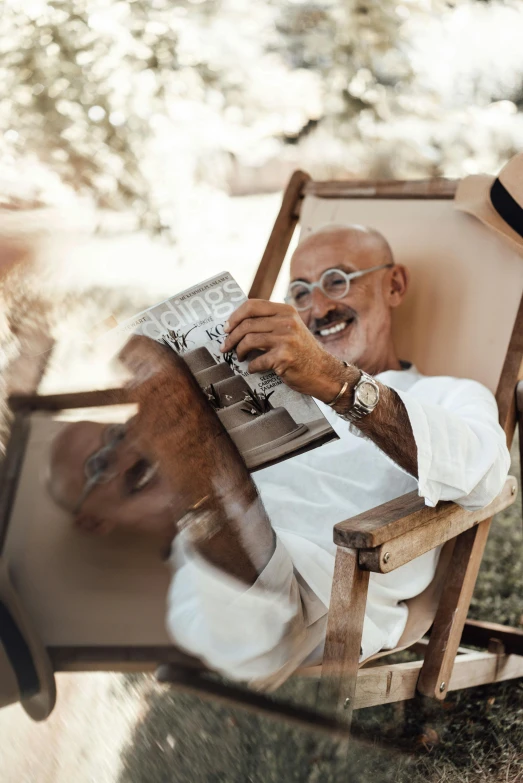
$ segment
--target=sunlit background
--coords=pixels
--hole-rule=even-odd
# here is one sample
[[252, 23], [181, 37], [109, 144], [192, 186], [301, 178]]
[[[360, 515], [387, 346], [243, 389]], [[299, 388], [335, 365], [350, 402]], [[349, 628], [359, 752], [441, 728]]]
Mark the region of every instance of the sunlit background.
[[[523, 146], [523, 12], [521, 2], [338, 0], [267, 0], [255, 3], [236, 0], [3, 0], [0, 27], [0, 204], [0, 232], [15, 242], [26, 236], [38, 264], [30, 285], [26, 266], [24, 286], [11, 280], [10, 321], [0, 325], [6, 336], [37, 312], [46, 312], [46, 326], [58, 343], [74, 333], [73, 354], [56, 349], [44, 383], [45, 390], [85, 387], [86, 379], [95, 380], [91, 367], [87, 378], [80, 368], [87, 334], [108, 315], [126, 316], [210, 274], [228, 268], [247, 289], [278, 208], [281, 191], [293, 170], [301, 167], [317, 178], [414, 178], [492, 172]], [[20, 348], [20, 341], [4, 346], [4, 361]], [[111, 381], [101, 365], [98, 385]], [[25, 334], [23, 349], [38, 351]], [[285, 283], [282, 277], [274, 296], [281, 298]]]
[[[515, 1], [356, 0], [0, 0], [0, 263], [23, 262], [4, 280], [0, 290], [0, 392], [28, 389], [45, 364], [40, 392], [103, 387], [114, 382], [118, 372], [99, 356], [93, 340], [101, 321], [113, 313], [119, 320], [205, 277], [227, 268], [247, 290], [279, 207], [281, 192], [293, 170], [301, 167], [317, 178], [417, 178], [495, 172], [513, 153], [523, 150], [523, 3]], [[283, 780], [281, 771], [268, 778], [246, 763], [257, 729], [249, 724], [247, 746], [238, 739], [237, 719], [224, 711], [209, 713], [186, 699], [172, 719], [166, 707], [159, 708], [150, 679], [134, 682], [107, 675], [61, 678], [61, 709], [37, 735], [18, 706], [0, 713], [0, 778], [8, 783], [190, 780], [189, 772], [153, 773], [128, 751], [141, 740], [136, 728], [148, 708], [161, 710], [162, 728], [145, 734], [150, 753], [202, 763], [201, 780]], [[308, 760], [299, 780], [330, 780], [328, 768]], [[262, 730], [268, 756], [282, 752], [282, 733]], [[217, 726], [231, 753], [213, 758], [211, 737]], [[193, 735], [184, 735], [183, 709], [189, 711]], [[303, 743], [300, 759], [320, 753]], [[21, 371], [20, 358], [33, 357], [32, 369]], [[281, 278], [274, 296], [281, 297], [286, 282]]]

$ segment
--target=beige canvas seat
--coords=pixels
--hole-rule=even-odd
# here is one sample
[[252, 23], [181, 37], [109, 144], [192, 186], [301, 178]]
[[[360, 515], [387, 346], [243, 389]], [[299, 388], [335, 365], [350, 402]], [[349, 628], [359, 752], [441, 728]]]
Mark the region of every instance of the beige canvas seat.
[[[417, 691], [442, 699], [449, 689], [523, 675], [523, 642], [515, 629], [494, 632], [487, 624], [464, 624], [492, 515], [515, 500], [515, 480], [509, 478], [501, 495], [483, 512], [466, 512], [449, 502], [429, 510], [415, 492], [336, 525], [333, 536], [338, 548], [324, 660], [314, 673], [322, 674], [322, 717], [181, 670], [171, 678], [177, 686], [334, 731], [349, 724], [352, 709], [412, 697]], [[523, 256], [473, 218], [453, 210], [454, 183], [315, 183], [299, 171], [292, 178], [249, 295], [269, 299], [298, 220], [302, 238], [326, 223], [360, 223], [380, 230], [390, 242], [396, 258], [411, 270], [411, 287], [405, 303], [397, 312], [394, 328], [400, 357], [412, 361], [423, 373], [475, 378], [497, 394], [501, 422], [511, 442], [516, 420], [515, 393], [523, 352]], [[164, 628], [164, 611], [169, 572], [151, 543], [139, 538], [86, 539], [71, 528], [66, 517], [47, 496], [45, 467], [50, 438], [63, 423], [63, 410], [74, 416], [109, 419], [128, 414], [101, 390], [67, 395], [14, 397], [11, 402], [16, 414], [5, 466], [0, 541], [2, 558], [8, 562], [13, 582], [57, 670], [152, 668], [175, 657]], [[410, 602], [409, 622], [399, 647], [418, 641], [433, 626], [423, 661], [405, 664], [386, 664], [359, 668], [358, 659], [369, 572], [386, 572], [441, 544], [445, 545], [435, 581], [425, 593]], [[505, 651], [457, 653], [467, 632], [479, 646], [493, 636], [504, 638]]]

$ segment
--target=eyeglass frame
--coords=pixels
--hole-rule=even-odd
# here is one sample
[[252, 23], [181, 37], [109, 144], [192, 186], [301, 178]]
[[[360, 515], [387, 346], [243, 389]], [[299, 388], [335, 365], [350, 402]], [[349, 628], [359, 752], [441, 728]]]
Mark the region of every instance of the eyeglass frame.
[[108, 473], [107, 468], [95, 471], [89, 470], [89, 464], [93, 464], [93, 461], [101, 456], [104, 457], [111, 453], [115, 449], [118, 444], [122, 442], [127, 433], [127, 429], [126, 424], [112, 424], [103, 430], [102, 439], [103, 445], [96, 451], [87, 457], [84, 463], [84, 475], [86, 480], [81, 494], [73, 509], [73, 514], [78, 514], [84, 502], [94, 487], [102, 483], [107, 483], [118, 474], [116, 472]]
[[[305, 307], [300, 308], [296, 306], [294, 298], [290, 292], [291, 288], [295, 283], [299, 283], [307, 289], [311, 298], [315, 288], [319, 288], [323, 295], [332, 300], [336, 301], [346, 296], [350, 289], [350, 280], [361, 277], [371, 272], [395, 266], [394, 262], [390, 262], [385, 264], [379, 265], [366, 269], [348, 273], [341, 269], [334, 267], [325, 270], [322, 274], [317, 282], [311, 283], [301, 280], [297, 280], [290, 283], [287, 294], [285, 298], [285, 303], [293, 305], [298, 312], [304, 312], [312, 307], [312, 302]], [[326, 275], [333, 272], [337, 272], [345, 279], [346, 285], [346, 289], [340, 296], [334, 297], [325, 292], [323, 285], [323, 280]]]

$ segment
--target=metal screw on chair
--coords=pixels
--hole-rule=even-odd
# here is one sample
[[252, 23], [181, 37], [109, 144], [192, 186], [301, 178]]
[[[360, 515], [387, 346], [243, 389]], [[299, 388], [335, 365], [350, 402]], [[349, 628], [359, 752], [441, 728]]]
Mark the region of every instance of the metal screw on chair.
[[440, 692], [442, 692], [444, 691], [446, 687], [446, 683], [442, 681], [439, 687]]
[[344, 709], [347, 709], [349, 707], [350, 703], [350, 699], [351, 698], [347, 697], [344, 702]]
[[390, 557], [390, 553], [388, 552], [386, 552], [383, 557], [383, 562], [386, 563], [389, 561]]

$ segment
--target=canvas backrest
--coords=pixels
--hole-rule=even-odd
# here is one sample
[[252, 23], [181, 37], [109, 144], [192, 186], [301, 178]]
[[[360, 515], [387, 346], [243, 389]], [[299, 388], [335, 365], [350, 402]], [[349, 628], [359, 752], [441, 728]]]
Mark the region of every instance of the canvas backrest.
[[523, 256], [477, 220], [454, 209], [452, 199], [433, 198], [411, 199], [355, 197], [345, 198], [326, 198], [306, 194], [301, 207], [300, 220], [300, 241], [326, 224], [359, 224], [374, 228], [381, 232], [391, 245], [396, 261], [407, 266], [410, 273], [409, 291], [403, 304], [394, 312], [394, 334], [400, 358], [412, 361], [421, 372], [430, 375], [448, 375], [476, 379], [495, 392], [497, 387], [523, 290]]

